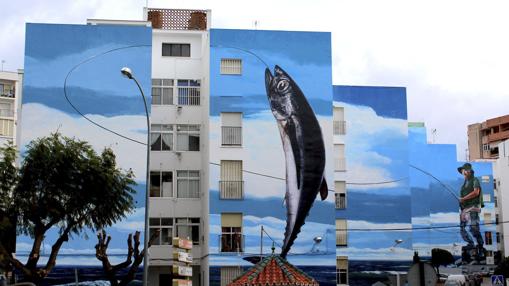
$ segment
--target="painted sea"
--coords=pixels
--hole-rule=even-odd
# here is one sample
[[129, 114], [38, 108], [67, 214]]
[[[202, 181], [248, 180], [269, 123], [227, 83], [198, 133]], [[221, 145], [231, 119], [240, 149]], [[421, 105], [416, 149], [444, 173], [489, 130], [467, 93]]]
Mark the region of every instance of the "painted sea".
[[[349, 261], [349, 284], [357, 286], [370, 286], [378, 281], [383, 282], [388, 282], [387, 271], [407, 272], [412, 261]], [[42, 286], [59, 285], [71, 286], [76, 285], [76, 276], [80, 286], [109, 286], [101, 266], [56, 266], [46, 279], [38, 285]], [[336, 269], [332, 266], [298, 266], [298, 268], [317, 280], [321, 286], [336, 286]], [[210, 267], [210, 277], [211, 281], [210, 286], [220, 286], [220, 267]], [[144, 270], [140, 267], [137, 273], [136, 280], [129, 285], [142, 285], [141, 281]], [[17, 273], [18, 279], [22, 279], [22, 273]], [[124, 270], [121, 275], [127, 273]], [[245, 267], [245, 271], [250, 267]]]

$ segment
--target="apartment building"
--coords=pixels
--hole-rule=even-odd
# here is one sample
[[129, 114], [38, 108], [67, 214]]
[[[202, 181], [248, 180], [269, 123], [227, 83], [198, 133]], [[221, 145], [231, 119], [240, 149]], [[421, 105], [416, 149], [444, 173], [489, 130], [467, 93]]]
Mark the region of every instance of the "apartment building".
[[[266, 92], [276, 85], [284, 91], [291, 87], [294, 92], [297, 84], [303, 95], [293, 93], [291, 97], [305, 96], [315, 115], [322, 132], [302, 135], [323, 140], [327, 158], [331, 158], [333, 151], [332, 97], [330, 33], [281, 31], [238, 30], [212, 29], [211, 34], [210, 73], [211, 77], [209, 145], [210, 171], [209, 184], [210, 214], [209, 253], [210, 275], [209, 285], [227, 285], [262, 257], [270, 255], [274, 244], [276, 254], [281, 253], [287, 221], [287, 186], [287, 176], [291, 177], [296, 168], [286, 164], [294, 158], [287, 146], [283, 148], [285, 128], [277, 124], [284, 112], [271, 105]], [[286, 257], [287, 261], [307, 273], [311, 269], [310, 265], [322, 267], [323, 273], [314, 273], [314, 278], [321, 283], [333, 281], [335, 268], [334, 221], [333, 160], [327, 160], [323, 174], [329, 189], [328, 198], [323, 201], [317, 198], [302, 229]], [[285, 78], [279, 83], [273, 81], [275, 77]], [[321, 160], [311, 156], [304, 160]]]
[[505, 140], [509, 139], [509, 115], [505, 115], [498, 117], [489, 119], [481, 123], [475, 123], [468, 126], [467, 137], [468, 135], [468, 141], [469, 161], [473, 161], [483, 159], [497, 159], [499, 156], [499, 143]]
[[499, 246], [498, 250], [500, 251], [502, 257], [506, 257], [509, 256], [509, 224], [505, 223], [505, 222], [509, 221], [509, 198], [504, 194], [509, 187], [509, 140], [506, 140], [498, 144], [499, 156], [497, 160], [493, 162], [494, 179], [493, 186], [494, 184], [495, 194], [494, 201], [496, 209], [495, 220], [497, 233], [495, 238]]
[[204, 10], [149, 9], [145, 11], [145, 20], [150, 21], [152, 26], [152, 79], [150, 187], [149, 216], [148, 220], [150, 231], [160, 230], [160, 237], [150, 249], [148, 281], [150, 285], [167, 285], [172, 283], [173, 248], [172, 243], [173, 236], [193, 240], [192, 258], [193, 285], [206, 285], [207, 277], [207, 255], [208, 249], [206, 237], [208, 226], [207, 212], [208, 208], [208, 121], [209, 99], [209, 47], [210, 11]]
[[14, 144], [19, 145], [19, 128], [17, 123], [21, 112], [21, 100], [23, 81], [23, 70], [18, 70], [18, 72], [14, 72], [0, 71], [0, 144], [2, 145], [11, 140]]

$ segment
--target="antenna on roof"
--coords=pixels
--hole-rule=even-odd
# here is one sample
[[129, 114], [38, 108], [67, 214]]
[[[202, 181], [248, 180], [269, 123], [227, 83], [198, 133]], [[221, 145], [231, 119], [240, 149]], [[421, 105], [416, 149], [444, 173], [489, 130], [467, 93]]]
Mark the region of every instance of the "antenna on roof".
[[258, 22], [258, 20], [255, 20], [254, 23], [254, 29], [257, 30]]

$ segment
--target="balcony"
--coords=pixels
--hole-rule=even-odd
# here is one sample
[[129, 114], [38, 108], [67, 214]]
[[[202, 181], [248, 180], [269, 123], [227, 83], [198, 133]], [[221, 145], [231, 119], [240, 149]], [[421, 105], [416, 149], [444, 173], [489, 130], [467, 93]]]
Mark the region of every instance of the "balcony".
[[336, 135], [345, 135], [346, 133], [346, 121], [342, 121], [334, 120], [333, 123], [333, 134]]
[[[488, 135], [488, 141], [490, 142], [494, 142], [507, 139], [509, 138], [509, 130], [505, 130], [507, 131], [501, 131], [497, 133], [493, 133]], [[483, 142], [484, 144], [484, 139]]]
[[200, 104], [200, 87], [178, 87], [177, 90], [177, 100], [178, 100], [177, 104], [180, 105], [184, 105], [199, 106]]
[[224, 233], [220, 235], [218, 235], [219, 239], [219, 249], [221, 253], [243, 253], [244, 251], [245, 236], [240, 233]]
[[242, 181], [219, 181], [220, 199], [234, 199], [239, 200], [243, 199], [243, 186], [244, 182]]
[[14, 91], [11, 91], [7, 93], [3, 92], [0, 92], [0, 97], [9, 98], [14, 99], [15, 98], [15, 94]]
[[221, 139], [222, 137], [221, 144], [223, 146], [242, 146], [242, 127], [224, 126], [222, 128], [222, 134]]
[[346, 159], [344, 158], [338, 158], [334, 159], [334, 170], [337, 171], [342, 172], [346, 171]]
[[10, 109], [0, 109], [0, 117], [14, 117], [14, 111]]

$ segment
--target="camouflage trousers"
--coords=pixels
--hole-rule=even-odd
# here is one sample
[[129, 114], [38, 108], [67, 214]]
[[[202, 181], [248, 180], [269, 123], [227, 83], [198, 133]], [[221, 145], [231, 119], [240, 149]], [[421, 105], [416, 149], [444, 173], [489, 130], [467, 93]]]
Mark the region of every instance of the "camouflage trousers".
[[469, 247], [475, 247], [474, 241], [466, 229], [466, 227], [470, 222], [470, 229], [469, 227], [470, 232], [475, 239], [477, 243], [477, 248], [482, 248], [484, 242], [480, 230], [480, 220], [479, 213], [481, 212], [475, 211], [468, 211], [462, 212], [460, 222], [461, 220], [460, 227], [460, 232], [462, 237], [465, 242], [467, 242]]

